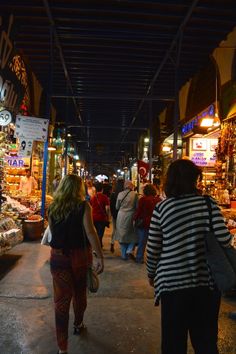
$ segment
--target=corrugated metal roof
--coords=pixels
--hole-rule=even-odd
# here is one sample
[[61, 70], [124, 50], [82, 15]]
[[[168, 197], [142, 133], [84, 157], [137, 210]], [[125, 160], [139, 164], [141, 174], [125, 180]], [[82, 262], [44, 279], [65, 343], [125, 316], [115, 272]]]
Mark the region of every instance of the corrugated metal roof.
[[183, 34], [179, 68], [179, 84], [182, 85], [207, 63], [210, 54], [235, 26], [236, 10], [235, 0], [194, 0], [125, 1], [99, 0], [95, 1], [71, 0], [1, 0], [1, 14], [13, 14], [17, 25], [16, 47], [27, 56], [34, 72], [44, 88], [48, 88], [50, 55], [50, 24], [53, 29], [53, 77], [52, 98], [57, 110], [57, 121], [65, 122], [65, 107], [67, 106], [67, 125], [74, 126], [70, 130], [82, 153], [88, 162], [113, 166], [122, 159], [125, 150], [130, 156], [135, 154], [136, 143], [142, 130], [133, 128], [145, 128], [149, 127], [148, 116], [148, 106], [151, 98], [154, 118], [174, 97], [174, 77], [178, 35], [183, 29]]

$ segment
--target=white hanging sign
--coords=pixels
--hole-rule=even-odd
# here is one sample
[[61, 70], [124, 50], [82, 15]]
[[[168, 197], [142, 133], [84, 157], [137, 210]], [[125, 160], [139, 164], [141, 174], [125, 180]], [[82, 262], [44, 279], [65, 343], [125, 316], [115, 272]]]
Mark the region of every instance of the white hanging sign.
[[0, 112], [0, 125], [2, 126], [6, 126], [11, 123], [12, 119], [12, 114], [7, 110], [3, 110], [1, 111]]
[[19, 116], [16, 116], [15, 130], [15, 134], [14, 136], [22, 141], [22, 140], [26, 139], [38, 141], [43, 141], [43, 142], [47, 141], [48, 130], [49, 120], [41, 118], [31, 117], [27, 116], [23, 116], [17, 115]]

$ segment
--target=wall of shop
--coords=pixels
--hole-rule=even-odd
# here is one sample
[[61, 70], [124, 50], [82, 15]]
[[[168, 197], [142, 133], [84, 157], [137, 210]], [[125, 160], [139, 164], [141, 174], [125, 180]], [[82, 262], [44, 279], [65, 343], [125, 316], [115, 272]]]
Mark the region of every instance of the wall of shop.
[[226, 39], [220, 43], [219, 47], [214, 50], [213, 52], [213, 56], [215, 60], [217, 63], [220, 75], [221, 86], [225, 84], [232, 79], [233, 68], [234, 58], [235, 58], [236, 38], [236, 26], [235, 29], [230, 33], [228, 35]]

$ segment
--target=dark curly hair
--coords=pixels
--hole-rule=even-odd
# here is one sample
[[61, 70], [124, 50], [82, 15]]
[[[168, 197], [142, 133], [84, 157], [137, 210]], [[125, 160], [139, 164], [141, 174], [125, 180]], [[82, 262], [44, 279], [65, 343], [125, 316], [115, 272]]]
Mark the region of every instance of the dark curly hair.
[[154, 185], [149, 183], [150, 184], [146, 184], [143, 189], [143, 194], [146, 196], [151, 196], [149, 195], [156, 196], [157, 192], [157, 190]]
[[186, 194], [198, 193], [197, 182], [198, 178], [202, 179], [202, 173], [201, 169], [192, 162], [192, 161], [184, 159], [180, 159], [171, 163], [169, 167], [167, 172], [164, 190], [167, 197], [177, 197]]

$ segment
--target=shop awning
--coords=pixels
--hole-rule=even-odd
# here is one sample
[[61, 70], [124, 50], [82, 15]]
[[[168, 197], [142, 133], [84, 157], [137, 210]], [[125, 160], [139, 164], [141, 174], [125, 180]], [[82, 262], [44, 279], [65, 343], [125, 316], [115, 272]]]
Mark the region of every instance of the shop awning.
[[230, 107], [229, 111], [227, 115], [226, 120], [231, 119], [235, 117], [236, 119], [236, 98]]

